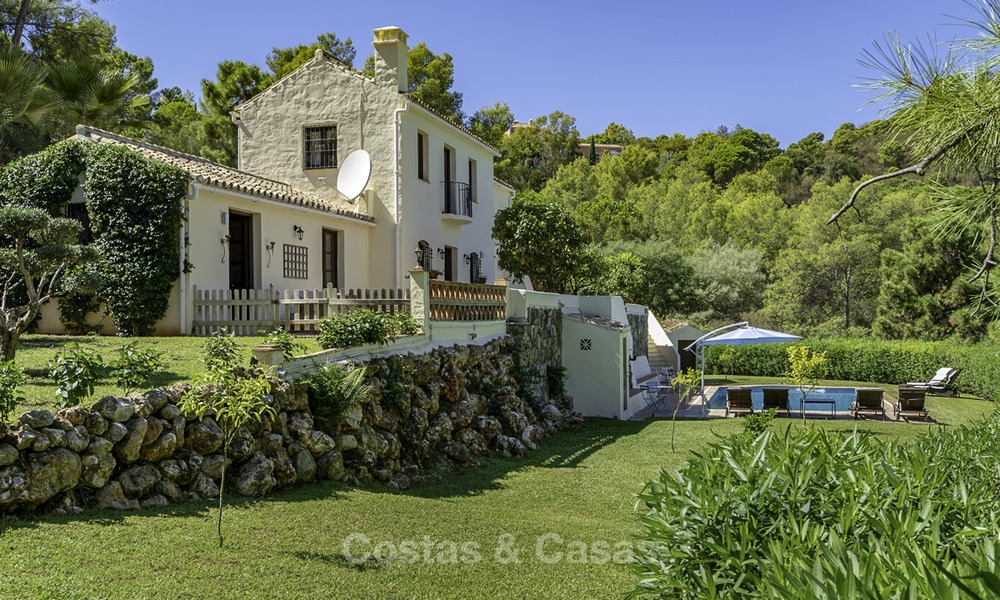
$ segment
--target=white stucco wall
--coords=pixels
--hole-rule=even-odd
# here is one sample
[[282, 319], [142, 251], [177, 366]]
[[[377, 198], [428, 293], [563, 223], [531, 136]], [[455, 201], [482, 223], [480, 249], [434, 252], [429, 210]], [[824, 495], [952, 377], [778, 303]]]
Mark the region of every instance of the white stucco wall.
[[[463, 255], [483, 251], [482, 272], [490, 283], [497, 277], [495, 246], [490, 234], [496, 209], [509, 204], [513, 190], [499, 192], [493, 178], [493, 158], [497, 153], [467, 133], [401, 95], [395, 73], [380, 73], [392, 67], [380, 58], [376, 62], [377, 78], [371, 79], [319, 55], [239, 108], [239, 165], [243, 170], [288, 183], [332, 201], [342, 202], [334, 188], [339, 169], [303, 170], [303, 129], [309, 126], [336, 125], [338, 164], [353, 150], [364, 149], [372, 156], [372, 171], [363, 208], [378, 224], [368, 237], [368, 283], [375, 287], [405, 286], [405, 273], [415, 264], [414, 250], [421, 239], [427, 241], [434, 251], [434, 269], [445, 270], [436, 250], [449, 245], [456, 249], [455, 281], [470, 282], [470, 266], [464, 263]], [[477, 161], [472, 223], [465, 223], [443, 216], [443, 147], [453, 148], [455, 166], [453, 181], [468, 183], [468, 159]], [[425, 133], [428, 139], [427, 182], [417, 177], [417, 131]], [[395, 52], [400, 49], [391, 44], [376, 47], [379, 53]]]
[[[228, 232], [230, 226], [222, 223], [222, 212], [237, 212], [253, 217], [255, 289], [263, 289], [273, 285], [277, 289], [322, 288], [322, 230], [327, 229], [336, 230], [341, 238], [343, 279], [352, 287], [368, 287], [368, 235], [374, 226], [357, 220], [277, 202], [254, 199], [220, 190], [198, 186], [198, 193], [189, 202], [188, 234], [191, 245], [189, 260], [195, 267], [187, 277], [189, 283], [203, 289], [228, 289], [230, 264], [222, 262], [223, 248], [220, 241]], [[308, 279], [286, 278], [283, 271], [283, 244], [308, 247]], [[268, 267], [268, 254], [264, 247], [275, 241], [275, 248]], [[303, 239], [299, 241], [292, 229], [296, 224], [304, 230]]]
[[[436, 250], [448, 246], [456, 248], [455, 281], [470, 282], [470, 266], [464, 262], [463, 255], [483, 251], [481, 270], [490, 283], [497, 276], [495, 244], [490, 236], [497, 205], [493, 174], [493, 152], [484, 145], [416, 104], [410, 102], [406, 112], [402, 114], [401, 141], [401, 237], [404, 254], [413, 258], [413, 251], [421, 240], [426, 240], [434, 252], [432, 268], [445, 272], [444, 263]], [[470, 159], [476, 162], [475, 188], [471, 222], [443, 213], [445, 193], [444, 178], [444, 149], [447, 145], [452, 150], [454, 165], [452, 181], [469, 183], [468, 165]], [[418, 132], [427, 136], [427, 182], [418, 177], [417, 143]]]
[[579, 303], [580, 312], [591, 314], [614, 320], [620, 323], [627, 324], [628, 322], [624, 301], [620, 296], [580, 296]]
[[354, 210], [335, 190], [339, 169], [303, 169], [303, 130], [307, 126], [333, 125], [337, 126], [337, 152], [338, 166], [352, 151], [363, 149], [371, 155], [372, 172], [364, 197], [358, 201], [358, 210], [375, 218], [377, 225], [364, 240], [365, 248], [353, 245], [347, 251], [353, 256], [377, 256], [376, 260], [365, 260], [346, 283], [350, 287], [394, 287], [396, 283], [406, 286], [402, 276], [413, 263], [410, 248], [399, 259], [395, 252], [395, 139], [394, 110], [402, 104], [398, 91], [375, 85], [374, 81], [320, 56], [314, 59], [240, 107], [239, 144], [240, 167], [247, 171], [284, 182]]
[[[615, 418], [628, 418], [635, 408], [627, 405], [627, 351], [630, 335], [630, 329], [617, 330], [567, 315], [563, 319], [563, 365], [567, 370], [566, 391], [573, 399], [573, 408], [585, 416], [597, 416]], [[589, 339], [591, 343], [590, 350], [581, 350], [581, 339]]]

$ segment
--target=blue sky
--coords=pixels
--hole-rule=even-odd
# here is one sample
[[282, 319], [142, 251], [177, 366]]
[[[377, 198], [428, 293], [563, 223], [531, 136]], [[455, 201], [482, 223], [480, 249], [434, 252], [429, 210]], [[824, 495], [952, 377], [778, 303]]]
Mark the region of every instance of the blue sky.
[[892, 30], [905, 40], [949, 39], [972, 34], [946, 15], [973, 17], [975, 12], [962, 0], [767, 0], [567, 2], [513, 0], [505, 2], [293, 0], [192, 1], [105, 0], [92, 8], [118, 28], [118, 45], [135, 54], [152, 57], [161, 87], [178, 86], [200, 95], [200, 80], [214, 77], [218, 62], [236, 59], [262, 65], [269, 50], [313, 41], [318, 34], [329, 31], [352, 39], [358, 51], [357, 67], [371, 51], [372, 28], [396, 25], [408, 32], [412, 46], [423, 40], [435, 53], [450, 52], [455, 59], [455, 90], [464, 93], [463, 111], [469, 114], [498, 100], [507, 102], [521, 122], [558, 109], [575, 117], [582, 136], [603, 130], [610, 121], [620, 122], [641, 136], [678, 132], [691, 136], [721, 125], [740, 125], [773, 135], [785, 146], [816, 130], [828, 136], [843, 122], [863, 123], [879, 117], [878, 108], [866, 105], [872, 94], [855, 86], [872, 73], [856, 63], [862, 52]]

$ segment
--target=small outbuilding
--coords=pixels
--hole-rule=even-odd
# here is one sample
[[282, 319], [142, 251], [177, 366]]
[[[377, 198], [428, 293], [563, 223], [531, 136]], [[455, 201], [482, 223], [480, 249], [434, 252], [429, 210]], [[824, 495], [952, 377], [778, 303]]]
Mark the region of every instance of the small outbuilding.
[[695, 353], [684, 349], [707, 333], [685, 321], [673, 319], [664, 319], [661, 323], [650, 311], [648, 322], [649, 335], [651, 340], [650, 349], [651, 354], [655, 350], [660, 353], [660, 357], [666, 364], [679, 372], [690, 368], [697, 369], [697, 358]]

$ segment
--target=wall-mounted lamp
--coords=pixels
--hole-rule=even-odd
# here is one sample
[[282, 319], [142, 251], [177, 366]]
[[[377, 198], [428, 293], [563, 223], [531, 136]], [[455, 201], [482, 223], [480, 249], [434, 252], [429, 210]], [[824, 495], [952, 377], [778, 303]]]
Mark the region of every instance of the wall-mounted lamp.
[[221, 224], [226, 225], [228, 224], [228, 218], [229, 214], [228, 211], [223, 210], [225, 211], [221, 211]]
[[484, 251], [480, 250], [482, 251], [479, 251], [479, 256], [481, 260], [484, 259], [485, 255]]
[[439, 247], [437, 250], [438, 255], [441, 260], [444, 260], [445, 256], [445, 250]]
[[464, 254], [463, 256], [465, 264], [469, 264], [470, 262], [470, 255], [468, 254]]
[[423, 268], [423, 262], [424, 252], [422, 248], [418, 244], [418, 247], [414, 251], [416, 259], [416, 268]]
[[271, 262], [275, 250], [276, 242], [272, 241], [265, 245], [265, 249], [268, 254], [267, 268], [270, 268]]
[[222, 254], [221, 263], [225, 263], [226, 254], [226, 250], [228, 245], [230, 241], [230, 235], [228, 234], [219, 240], [222, 247]]
[[301, 227], [297, 225], [293, 225], [293, 231], [298, 240], [302, 240], [304, 235], [304, 231]]

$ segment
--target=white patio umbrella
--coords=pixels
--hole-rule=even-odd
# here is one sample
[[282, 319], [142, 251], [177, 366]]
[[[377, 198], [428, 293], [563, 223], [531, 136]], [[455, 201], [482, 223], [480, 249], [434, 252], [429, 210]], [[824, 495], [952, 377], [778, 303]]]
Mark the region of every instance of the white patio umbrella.
[[705, 359], [704, 354], [704, 345], [745, 345], [780, 342], [790, 342], [802, 339], [802, 337], [777, 331], [753, 327], [747, 322], [741, 322], [722, 327], [714, 330], [697, 339], [684, 349], [689, 351], [694, 349], [696, 356], [701, 362], [701, 382], [702, 394], [704, 398]]

